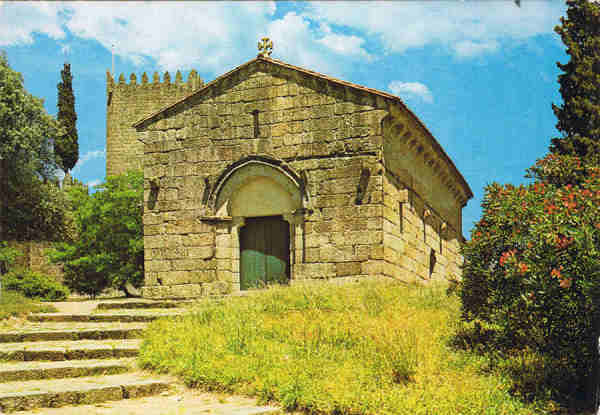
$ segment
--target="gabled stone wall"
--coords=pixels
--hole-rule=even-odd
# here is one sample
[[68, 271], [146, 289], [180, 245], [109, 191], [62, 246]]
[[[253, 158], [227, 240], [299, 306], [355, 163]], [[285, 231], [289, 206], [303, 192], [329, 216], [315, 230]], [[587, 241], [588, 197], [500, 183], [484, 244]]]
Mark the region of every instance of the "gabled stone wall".
[[[291, 283], [326, 278], [349, 279], [386, 276], [408, 281], [448, 277], [458, 271], [461, 209], [468, 197], [439, 146], [422, 127], [406, 119], [402, 108], [391, 99], [282, 66], [257, 60], [217, 79], [196, 94], [137, 124], [138, 138], [144, 142], [144, 168], [145, 184], [144, 233], [146, 274], [143, 295], [147, 297], [188, 297], [239, 290], [239, 231], [244, 226], [245, 216], [235, 212], [233, 196], [219, 197], [229, 179], [243, 172], [244, 166], [265, 164], [277, 174], [289, 175], [301, 196], [301, 207], [281, 213], [290, 226]], [[401, 233], [398, 207], [401, 200], [405, 205]], [[435, 250], [435, 266], [431, 267], [431, 250]]]
[[[331, 89], [327, 82], [311, 79], [285, 68], [272, 74], [258, 64], [230, 76], [221, 85], [194, 99], [165, 118], [144, 127], [139, 137], [145, 142], [145, 202], [146, 296], [191, 296], [225, 287], [235, 290], [239, 285], [237, 229], [244, 224], [237, 218], [219, 217], [217, 209], [205, 199], [218, 186], [217, 180], [229, 166], [246, 157], [263, 154], [283, 163], [303, 178], [306, 192], [305, 209], [287, 217], [293, 229], [292, 282], [310, 279], [382, 275], [383, 245], [382, 220], [382, 170], [378, 161], [381, 157], [381, 119], [386, 116], [385, 103], [368, 94], [357, 94], [349, 88]], [[255, 138], [253, 111], [258, 111], [258, 133]], [[363, 179], [360, 201], [357, 197], [363, 172], [368, 172], [368, 180]]]

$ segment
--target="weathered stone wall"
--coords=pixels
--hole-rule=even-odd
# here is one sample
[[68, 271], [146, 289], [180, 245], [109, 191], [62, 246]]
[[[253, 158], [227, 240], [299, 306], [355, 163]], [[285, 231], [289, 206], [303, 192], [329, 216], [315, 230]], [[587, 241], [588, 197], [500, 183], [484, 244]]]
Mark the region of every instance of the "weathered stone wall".
[[[444, 278], [458, 274], [461, 208], [468, 198], [443, 154], [421, 126], [412, 121], [394, 100], [342, 84], [338, 84], [289, 68], [258, 60], [218, 79], [192, 97], [137, 125], [139, 137], [144, 143], [145, 208], [144, 212], [145, 276], [144, 297], [190, 297], [239, 289], [239, 231], [244, 224], [244, 217], [232, 213], [231, 200], [222, 201], [218, 194], [227, 178], [239, 174], [236, 165], [243, 161], [260, 163], [271, 160], [273, 170], [290, 171], [298, 180], [298, 190], [302, 195], [302, 208], [280, 212], [290, 225], [292, 283], [322, 278], [391, 277], [407, 280]], [[402, 227], [400, 233], [399, 202], [404, 200]], [[430, 272], [432, 249], [435, 253], [435, 265]], [[264, 155], [264, 161], [252, 159], [258, 155]]]
[[111, 75], [107, 72], [107, 104], [106, 127], [106, 176], [121, 174], [128, 169], [142, 169], [143, 145], [138, 141], [136, 131], [131, 125], [140, 119], [185, 96], [201, 86], [202, 81], [193, 70], [186, 83], [182, 82], [181, 75], [178, 71], [174, 83], [171, 83], [169, 72], [165, 73], [161, 82], [158, 73], [154, 73], [153, 80], [149, 82], [147, 75], [143, 73], [139, 85], [135, 74], [131, 74], [129, 83], [125, 83], [125, 76], [121, 74], [116, 84]]
[[391, 116], [383, 121], [383, 139], [385, 174], [384, 179], [384, 243], [386, 275], [408, 280], [425, 280], [460, 277], [462, 260], [459, 250], [462, 237], [462, 208], [468, 199], [457, 178], [428, 143], [424, 131], [401, 112], [392, 112]]
[[460, 242], [460, 232], [453, 228], [450, 222], [431, 207], [430, 202], [409, 189], [404, 187], [390, 171], [384, 176], [384, 196], [383, 221], [384, 243], [384, 275], [410, 282], [460, 278], [461, 273], [460, 268], [462, 257], [459, 252]]
[[54, 264], [50, 263], [46, 255], [47, 251], [51, 249], [52, 245], [52, 242], [44, 241], [8, 241], [9, 246], [17, 249], [23, 253], [23, 255], [19, 256], [11, 268], [23, 267], [53, 277], [56, 281], [61, 282], [63, 281], [63, 275], [62, 266], [58, 264]]
[[[382, 275], [383, 264], [382, 199], [382, 171], [380, 163], [382, 143], [381, 120], [387, 114], [385, 101], [346, 87], [332, 88], [325, 80], [313, 79], [284, 68], [266, 71], [260, 62], [229, 76], [220, 84], [187, 102], [184, 108], [174, 108], [166, 117], [141, 128], [140, 138], [145, 142], [145, 227], [146, 279], [145, 296], [191, 296], [239, 285], [239, 248], [236, 244], [236, 230], [241, 224], [235, 221], [201, 219], [216, 214], [203, 197], [217, 186], [216, 180], [228, 166], [247, 156], [265, 154], [284, 163], [305, 178], [308, 196], [306, 212], [288, 219], [294, 226], [292, 253], [292, 282], [308, 279], [355, 276]], [[367, 170], [369, 176], [360, 201], [356, 201], [362, 172]], [[253, 113], [258, 110], [258, 136], [254, 136]]]

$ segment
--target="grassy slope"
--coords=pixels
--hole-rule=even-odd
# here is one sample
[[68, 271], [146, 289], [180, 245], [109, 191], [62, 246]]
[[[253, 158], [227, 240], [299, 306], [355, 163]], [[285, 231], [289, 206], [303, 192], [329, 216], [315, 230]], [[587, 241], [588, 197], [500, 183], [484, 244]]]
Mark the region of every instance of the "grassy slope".
[[25, 315], [32, 312], [53, 312], [57, 310], [49, 304], [40, 304], [35, 301], [25, 297], [19, 293], [3, 289], [0, 295], [0, 320], [6, 319], [12, 316], [17, 317]]
[[178, 374], [189, 384], [206, 389], [240, 393], [278, 402], [288, 409], [302, 409], [311, 413], [346, 414], [522, 414], [543, 413], [525, 405], [507, 393], [511, 383], [505, 378], [483, 372], [484, 358], [454, 350], [448, 346], [459, 316], [459, 302], [455, 296], [447, 296], [443, 287], [419, 287], [370, 282], [343, 286], [329, 284], [269, 289], [252, 296], [200, 303], [193, 314], [168, 321], [158, 321], [150, 325], [140, 353], [140, 362], [146, 367]]

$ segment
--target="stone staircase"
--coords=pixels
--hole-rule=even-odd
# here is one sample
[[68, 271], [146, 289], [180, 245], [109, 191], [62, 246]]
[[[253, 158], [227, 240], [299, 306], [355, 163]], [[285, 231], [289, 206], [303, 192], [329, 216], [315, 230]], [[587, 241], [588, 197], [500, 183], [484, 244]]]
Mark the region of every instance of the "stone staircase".
[[185, 312], [186, 302], [130, 300], [98, 302], [94, 310], [76, 313], [68, 312], [29, 315], [21, 327], [14, 331], [0, 331], [0, 413], [35, 414], [117, 414], [121, 415], [214, 414], [279, 414], [279, 408], [257, 406], [254, 400], [239, 397], [211, 395], [187, 389], [172, 377], [145, 372], [136, 367], [136, 360], [144, 328], [148, 322], [160, 317], [177, 315]]

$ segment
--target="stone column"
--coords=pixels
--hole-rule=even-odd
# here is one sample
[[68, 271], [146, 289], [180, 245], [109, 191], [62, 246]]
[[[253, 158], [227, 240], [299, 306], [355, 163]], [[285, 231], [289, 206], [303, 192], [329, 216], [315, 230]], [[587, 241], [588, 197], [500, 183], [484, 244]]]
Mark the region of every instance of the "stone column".
[[230, 240], [231, 252], [231, 282], [232, 292], [240, 292], [240, 249], [239, 236], [241, 228], [245, 225], [245, 217], [234, 217], [231, 224]]
[[307, 209], [301, 208], [293, 212], [289, 213], [283, 215], [284, 219], [290, 224], [290, 263], [291, 269], [290, 282], [292, 283], [299, 279], [299, 276], [303, 275], [302, 268], [304, 265], [304, 249], [305, 243], [304, 230], [305, 216], [307, 213]]

